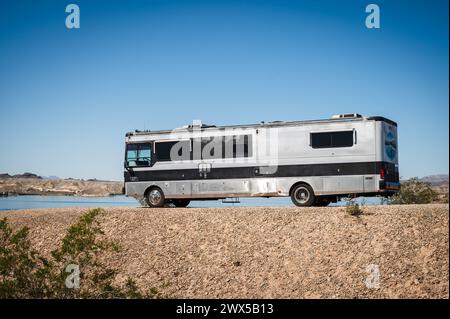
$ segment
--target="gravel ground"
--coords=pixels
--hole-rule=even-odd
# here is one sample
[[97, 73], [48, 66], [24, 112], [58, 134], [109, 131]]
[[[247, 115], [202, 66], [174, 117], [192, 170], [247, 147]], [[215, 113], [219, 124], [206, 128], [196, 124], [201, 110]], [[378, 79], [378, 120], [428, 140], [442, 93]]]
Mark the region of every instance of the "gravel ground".
[[[99, 219], [107, 236], [120, 242], [122, 250], [109, 256], [109, 263], [120, 270], [121, 278], [132, 276], [142, 288], [156, 287], [172, 298], [449, 298], [449, 232], [448, 228], [449, 208], [445, 203], [431, 205], [367, 206], [360, 217], [349, 216], [341, 207], [311, 208], [172, 208], [160, 209], [115, 207], [105, 209], [106, 213]], [[30, 237], [35, 248], [46, 254], [57, 246], [66, 229], [87, 208], [63, 208], [0, 212], [0, 217], [6, 216], [14, 228], [26, 225], [31, 228]], [[366, 287], [366, 279], [371, 277], [370, 267], [379, 268], [379, 288]]]

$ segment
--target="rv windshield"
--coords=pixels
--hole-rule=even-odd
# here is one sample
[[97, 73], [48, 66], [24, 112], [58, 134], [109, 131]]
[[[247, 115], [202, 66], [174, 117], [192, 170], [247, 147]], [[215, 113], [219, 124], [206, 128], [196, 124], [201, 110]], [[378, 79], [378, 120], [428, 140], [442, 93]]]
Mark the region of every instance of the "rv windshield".
[[152, 151], [151, 148], [151, 144], [147, 143], [141, 143], [137, 144], [128, 144], [127, 146], [126, 157], [127, 167], [136, 167], [151, 166], [151, 155]]

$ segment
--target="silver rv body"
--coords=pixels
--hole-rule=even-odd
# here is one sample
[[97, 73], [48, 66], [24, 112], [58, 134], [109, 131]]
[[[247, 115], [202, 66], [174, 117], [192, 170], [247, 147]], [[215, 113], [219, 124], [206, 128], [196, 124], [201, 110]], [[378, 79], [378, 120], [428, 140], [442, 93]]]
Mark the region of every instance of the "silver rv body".
[[291, 196], [295, 204], [299, 206], [324, 205], [350, 195], [361, 196], [390, 195], [399, 189], [397, 134], [397, 123], [382, 117], [363, 117], [357, 114], [346, 114], [323, 120], [284, 122], [273, 122], [250, 125], [226, 126], [190, 125], [170, 131], [151, 131], [126, 133], [125, 172], [125, 195], [146, 198], [151, 202], [150, 191], [156, 189], [155, 194], [165, 202], [186, 203], [193, 199], [216, 199], [238, 197], [266, 197]]

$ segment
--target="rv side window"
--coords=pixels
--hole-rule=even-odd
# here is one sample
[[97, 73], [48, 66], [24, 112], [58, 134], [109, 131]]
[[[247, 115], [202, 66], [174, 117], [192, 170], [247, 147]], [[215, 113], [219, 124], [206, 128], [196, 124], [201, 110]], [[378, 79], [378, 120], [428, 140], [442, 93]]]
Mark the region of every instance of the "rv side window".
[[180, 141], [156, 142], [155, 145], [155, 149], [156, 157], [157, 161], [173, 161], [188, 160], [190, 159], [191, 145], [189, 140], [182, 140]]
[[231, 158], [252, 157], [252, 135], [239, 135], [237, 136], [226, 136], [222, 141], [222, 158]]
[[233, 157], [237, 158], [242, 157], [251, 157], [252, 155], [251, 138], [253, 137], [250, 135], [241, 135], [239, 136], [235, 136], [234, 142]]
[[196, 160], [201, 159], [219, 159], [248, 157], [252, 156], [252, 135], [235, 135], [233, 136], [227, 136], [205, 137], [193, 139], [193, 148], [194, 152], [199, 152], [199, 154], [193, 154], [192, 159]]
[[201, 148], [202, 152], [201, 157], [203, 159], [216, 159], [223, 158], [223, 148], [222, 146], [224, 137], [220, 136], [216, 136], [214, 137], [205, 137], [201, 139]]
[[127, 144], [126, 160], [129, 167], [140, 167], [151, 166], [151, 144], [147, 143], [143, 143], [139, 144]]
[[230, 135], [232, 136], [224, 136], [222, 143], [222, 158], [232, 158], [236, 156], [234, 156], [235, 148], [234, 143], [235, 139], [234, 136]]
[[337, 132], [331, 132], [311, 133], [310, 137], [311, 139], [311, 148], [332, 148], [345, 147], [349, 147], [353, 146], [354, 139], [354, 135], [353, 131], [341, 131]]

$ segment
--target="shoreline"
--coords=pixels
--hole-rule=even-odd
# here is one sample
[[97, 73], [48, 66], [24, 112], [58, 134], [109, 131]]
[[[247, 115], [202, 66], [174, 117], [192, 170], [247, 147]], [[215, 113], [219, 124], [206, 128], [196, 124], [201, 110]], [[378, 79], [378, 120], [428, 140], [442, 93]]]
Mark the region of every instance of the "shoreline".
[[0, 180], [0, 197], [21, 196], [29, 195], [44, 196], [75, 196], [86, 197], [99, 196], [97, 197], [122, 195], [123, 191], [123, 182], [90, 180], [59, 179], [25, 178], [4, 178]]
[[0, 198], [12, 197], [33, 196], [46, 196], [65, 197], [63, 196], [72, 197], [88, 198], [91, 197], [109, 197], [122, 196], [126, 196], [122, 193], [101, 195], [91, 194], [82, 194], [66, 193], [50, 192], [47, 192], [43, 193], [0, 193]]

